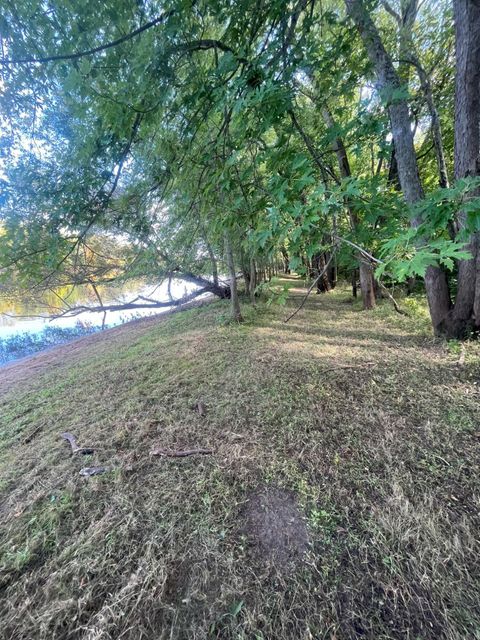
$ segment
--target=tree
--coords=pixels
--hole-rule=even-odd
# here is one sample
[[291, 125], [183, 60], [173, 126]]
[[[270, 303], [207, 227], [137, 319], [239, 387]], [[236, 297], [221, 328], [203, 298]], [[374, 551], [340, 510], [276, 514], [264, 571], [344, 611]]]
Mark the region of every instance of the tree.
[[[480, 3], [476, 0], [454, 0], [456, 43], [455, 126], [455, 179], [480, 176], [480, 64]], [[449, 336], [462, 337], [467, 330], [480, 330], [480, 267], [479, 236], [478, 232], [471, 233], [467, 211], [464, 207], [458, 214], [459, 232], [467, 241], [472, 258], [459, 262], [458, 273], [458, 290], [454, 307], [444, 321], [444, 329]]]
[[[435, 331], [459, 334], [474, 324], [475, 299], [462, 283], [464, 270], [473, 268], [460, 250], [465, 239], [474, 254], [477, 240], [472, 230], [474, 200], [464, 203], [461, 231], [451, 238], [454, 200], [473, 191], [459, 183], [439, 195], [431, 185], [444, 180], [452, 151], [451, 122], [443, 139], [440, 122], [448, 124], [453, 97], [447, 80], [452, 76], [451, 58], [433, 60], [427, 45], [440, 34], [435, 51], [452, 38], [447, 26], [439, 29], [434, 14], [448, 15], [446, 2], [435, 12], [416, 0], [383, 2], [386, 11], [375, 12], [362, 0], [295, 1], [278, 0], [258, 6], [249, 0], [209, 2], [104, 2], [97, 13], [82, 5], [42, 7], [32, 16], [30, 2], [19, 0], [13, 9], [9, 4], [0, 25], [3, 49], [1, 95], [7, 165], [4, 180], [4, 236], [0, 256], [6, 279], [15, 276], [39, 289], [67, 278], [83, 279], [80, 256], [94, 237], [121, 237], [127, 248], [116, 277], [184, 278], [223, 297], [231, 290], [221, 279], [226, 272], [242, 271], [251, 301], [262, 276], [268, 279], [279, 256], [288, 256], [285, 269], [319, 273], [331, 253], [344, 276], [359, 265], [365, 309], [374, 306], [373, 265], [393, 279], [416, 273], [424, 276]], [[455, 307], [451, 307], [450, 288], [458, 269], [460, 283]], [[396, 171], [407, 207], [393, 188]], [[360, 41], [345, 19], [344, 7], [360, 34]], [[377, 79], [376, 92], [371, 87], [372, 70]], [[422, 37], [416, 26], [417, 14], [422, 24]]]
[[[385, 48], [378, 31], [362, 0], [345, 0], [348, 12], [358, 29], [375, 70], [379, 89], [387, 102], [396, 154], [401, 187], [408, 204], [416, 204], [425, 198], [419, 174], [407, 98], [403, 94], [401, 81]], [[474, 309], [476, 237], [472, 235], [469, 246], [474, 258], [459, 261], [458, 292], [454, 307], [451, 301], [447, 279], [443, 270], [436, 266], [428, 266], [425, 275], [425, 283], [433, 326], [436, 332], [458, 337], [464, 334], [470, 328], [476, 328], [478, 322], [472, 314]], [[463, 144], [463, 134], [478, 126], [478, 75], [464, 60], [471, 55], [473, 60], [478, 52], [478, 36], [476, 24], [478, 9], [475, 3], [466, 1], [462, 4], [455, 3], [457, 52], [456, 129], [456, 150]], [[466, 154], [456, 152], [456, 178], [466, 176], [463, 163], [471, 162], [476, 150], [478, 157], [478, 132]], [[418, 227], [423, 223], [419, 217], [412, 217], [413, 226]]]

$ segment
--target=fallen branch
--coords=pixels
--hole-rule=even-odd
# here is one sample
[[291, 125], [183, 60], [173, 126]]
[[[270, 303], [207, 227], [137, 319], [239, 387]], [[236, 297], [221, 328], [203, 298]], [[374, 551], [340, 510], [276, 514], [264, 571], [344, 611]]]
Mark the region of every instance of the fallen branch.
[[150, 451], [150, 455], [155, 456], [178, 457], [185, 457], [193, 455], [208, 455], [213, 454], [213, 449], [208, 449], [200, 448], [180, 451], [176, 450], [171, 450], [160, 448], [155, 448]]
[[298, 308], [288, 317], [284, 321], [285, 324], [296, 315], [303, 307], [308, 297], [313, 289], [319, 281], [321, 277], [325, 274], [335, 254], [335, 249], [330, 256], [325, 266], [311, 285]]
[[398, 304], [398, 303], [393, 296], [383, 284], [379, 281], [378, 280], [378, 284], [380, 288], [387, 296], [391, 301], [394, 307], [396, 312], [402, 315], [409, 317], [409, 314], [405, 311], [400, 308]]
[[80, 469], [79, 474], [83, 476], [89, 477], [102, 474], [110, 470], [108, 467], [85, 467], [85, 468]]
[[44, 425], [41, 425], [38, 427], [33, 431], [28, 434], [23, 440], [23, 444], [27, 444], [30, 443], [33, 438], [42, 430], [43, 426]]
[[63, 439], [67, 441], [70, 445], [72, 450], [72, 455], [74, 454], [89, 455], [94, 453], [95, 449], [90, 447], [80, 447], [77, 445], [77, 441], [75, 437], [70, 433], [66, 432], [61, 434], [60, 434]]

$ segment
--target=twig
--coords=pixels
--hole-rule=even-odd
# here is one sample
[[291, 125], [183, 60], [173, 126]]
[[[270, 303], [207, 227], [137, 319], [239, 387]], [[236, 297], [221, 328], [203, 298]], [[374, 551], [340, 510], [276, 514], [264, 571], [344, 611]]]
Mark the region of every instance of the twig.
[[80, 469], [79, 474], [83, 476], [89, 477], [102, 474], [110, 470], [110, 468], [108, 467], [85, 467], [85, 468]]
[[331, 255], [326, 264], [324, 268], [313, 282], [309, 288], [301, 303], [297, 309], [288, 317], [284, 321], [285, 324], [298, 313], [303, 307], [308, 297], [313, 289], [320, 279], [326, 272], [335, 254], [335, 249]]
[[22, 442], [23, 444], [27, 444], [31, 442], [35, 435], [41, 431], [43, 427], [41, 424], [39, 427], [38, 427], [34, 430], [28, 435], [24, 438]]
[[176, 450], [171, 450], [160, 448], [155, 448], [150, 451], [150, 455], [155, 456], [178, 457], [185, 457], [193, 455], [208, 455], [213, 454], [213, 449], [208, 449], [200, 448], [180, 451]]

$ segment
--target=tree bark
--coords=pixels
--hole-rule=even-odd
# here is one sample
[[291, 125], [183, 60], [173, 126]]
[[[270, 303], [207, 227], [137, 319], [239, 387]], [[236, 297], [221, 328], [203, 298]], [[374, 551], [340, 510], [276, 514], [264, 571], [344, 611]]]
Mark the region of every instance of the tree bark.
[[312, 260], [313, 264], [314, 262], [315, 270], [314, 276], [318, 277], [318, 274], [322, 274], [319, 279], [317, 285], [317, 293], [326, 293], [330, 291], [331, 287], [328, 272], [326, 268], [326, 260], [325, 253], [322, 252], [316, 255]]
[[[401, 83], [390, 57], [385, 48], [375, 25], [362, 0], [345, 0], [347, 12], [357, 27], [369, 57], [374, 67], [379, 92], [387, 103], [398, 168], [399, 180], [406, 203], [413, 204], [423, 199], [424, 193], [419, 174], [407, 98], [401, 96]], [[451, 306], [450, 297], [446, 275], [440, 268], [429, 266], [426, 271], [425, 284], [434, 333], [439, 333]], [[422, 221], [418, 218], [413, 218], [412, 225], [417, 228]]]
[[359, 266], [361, 292], [364, 310], [370, 310], [375, 308], [376, 304], [373, 270], [372, 265], [364, 260], [360, 259]]
[[238, 293], [237, 280], [232, 246], [228, 232], [225, 232], [224, 237], [225, 250], [230, 279], [231, 303], [232, 317], [235, 322], [240, 322], [243, 320], [241, 312]]
[[212, 275], [214, 286], [218, 286], [219, 282], [218, 281], [218, 270], [217, 261], [212, 247], [208, 240], [205, 239], [205, 241], [211, 264], [212, 268]]
[[252, 305], [255, 305], [255, 290], [257, 285], [256, 270], [256, 265], [255, 260], [252, 256], [250, 259], [250, 277], [249, 294]]
[[[456, 45], [455, 127], [455, 139], [454, 166], [456, 179], [480, 175], [480, 3], [472, 0], [454, 0], [454, 10]], [[472, 259], [459, 261], [457, 295], [454, 308], [446, 323], [446, 333], [454, 337], [461, 337], [470, 329], [478, 329], [480, 325], [480, 266], [479, 233], [471, 233], [467, 249], [472, 253]], [[459, 230], [464, 231], [468, 222], [465, 211], [460, 211], [458, 215]], [[478, 190], [475, 195], [480, 195]]]

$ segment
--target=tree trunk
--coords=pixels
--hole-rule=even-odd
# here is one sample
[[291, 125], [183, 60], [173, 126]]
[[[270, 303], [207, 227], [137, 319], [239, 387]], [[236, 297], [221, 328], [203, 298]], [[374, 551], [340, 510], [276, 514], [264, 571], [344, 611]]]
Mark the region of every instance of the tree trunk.
[[172, 270], [172, 275], [174, 275], [180, 279], [190, 283], [195, 284], [200, 288], [205, 289], [205, 291], [212, 293], [221, 298], [230, 298], [231, 294], [231, 288], [223, 286], [218, 284], [216, 285], [209, 280], [206, 279], [201, 276], [188, 272], [182, 271], [179, 269]]
[[[480, 175], [480, 3], [469, 0], [454, 0], [454, 10], [456, 41], [455, 131], [455, 146], [454, 163], [456, 179]], [[473, 256], [471, 260], [459, 261], [457, 295], [454, 308], [445, 324], [446, 334], [453, 337], [463, 337], [468, 330], [480, 328], [480, 266], [479, 233], [472, 233], [469, 240], [468, 249]], [[458, 215], [458, 225], [460, 230], [465, 230], [467, 223], [466, 212], [460, 211]]]
[[235, 322], [241, 322], [243, 319], [241, 313], [240, 304], [238, 294], [237, 280], [232, 246], [228, 232], [225, 232], [224, 236], [225, 250], [226, 256], [230, 279], [231, 303], [232, 317]]
[[212, 274], [213, 282], [215, 286], [218, 286], [219, 282], [218, 281], [218, 270], [217, 261], [213, 250], [211, 244], [207, 241], [209, 240], [205, 240], [207, 249], [209, 256], [212, 268]]
[[317, 283], [317, 293], [326, 293], [330, 291], [331, 287], [328, 272], [325, 268], [326, 266], [326, 260], [325, 255], [323, 252], [316, 255], [312, 260], [313, 264], [314, 262], [315, 270], [314, 277], [316, 278], [321, 272], [322, 274], [320, 278]]
[[449, 184], [443, 144], [443, 140], [440, 121], [434, 100], [430, 79], [420, 62], [416, 53], [412, 37], [413, 28], [418, 12], [418, 0], [409, 0], [400, 4], [401, 16], [397, 15], [399, 30], [399, 75], [402, 81], [408, 88], [410, 80], [410, 62], [415, 67], [427, 105], [431, 120], [432, 135], [439, 176], [439, 187], [448, 188]]
[[354, 269], [351, 274], [352, 294], [353, 298], [357, 298], [358, 294], [357, 293], [357, 271], [358, 270]]
[[[375, 71], [378, 89], [383, 98], [387, 102], [398, 169], [399, 179], [406, 203], [413, 204], [423, 199], [424, 194], [419, 175], [407, 99], [396, 96], [400, 95], [401, 84], [390, 57], [385, 48], [378, 32], [362, 0], [345, 0], [347, 11], [357, 27]], [[425, 284], [432, 322], [435, 333], [439, 333], [451, 306], [446, 274], [440, 268], [431, 266], [426, 271]], [[421, 224], [421, 219], [415, 217], [412, 222], [415, 228]]]
[[416, 276], [412, 276], [408, 278], [406, 283], [407, 295], [408, 296], [412, 295], [414, 292], [417, 280]]
[[256, 265], [255, 260], [252, 256], [250, 259], [250, 280], [249, 293], [250, 299], [252, 304], [255, 305], [255, 290], [257, 285], [256, 270]]
[[[336, 287], [338, 275], [337, 273], [338, 269], [336, 255], [334, 255], [328, 271], [331, 289], [334, 289]], [[328, 257], [330, 258], [330, 254]]]
[[[373, 271], [371, 267], [367, 268], [364, 261], [361, 256], [358, 256], [360, 276], [360, 286], [362, 295], [363, 305], [365, 310], [373, 309], [376, 304], [374, 292], [372, 296], [374, 282], [373, 279]], [[349, 160], [343, 140], [338, 135], [334, 141], [332, 146], [336, 154], [340, 173], [343, 179], [351, 176], [351, 172]], [[359, 225], [358, 216], [346, 199], [345, 203], [348, 210], [352, 231], [356, 231]], [[332, 129], [336, 126], [334, 118], [326, 105], [322, 110], [322, 116], [327, 126]]]
[[417, 69], [423, 93], [424, 93], [431, 119], [432, 135], [439, 176], [439, 186], [443, 188], [449, 188], [449, 183], [448, 174], [444, 152], [443, 139], [439, 115], [434, 100], [430, 80], [428, 76], [419, 63], [415, 55], [414, 60], [417, 65]]
[[401, 191], [401, 187], [398, 174], [398, 166], [396, 157], [395, 146], [392, 141], [387, 181], [388, 184], [393, 186], [396, 191]]
[[359, 265], [360, 279], [360, 283], [363, 305], [364, 310], [369, 310], [374, 309], [376, 305], [374, 279], [372, 265], [364, 260], [360, 260]]

